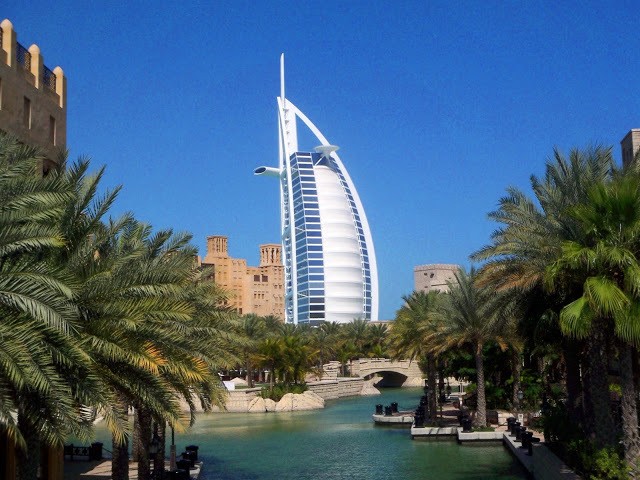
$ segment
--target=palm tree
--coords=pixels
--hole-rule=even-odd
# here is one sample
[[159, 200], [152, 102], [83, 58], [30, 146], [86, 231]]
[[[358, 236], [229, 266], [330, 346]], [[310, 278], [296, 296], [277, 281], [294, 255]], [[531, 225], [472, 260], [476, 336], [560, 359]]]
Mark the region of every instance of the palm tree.
[[326, 332], [329, 336], [337, 337], [340, 333], [342, 329], [343, 325], [339, 323], [335, 322], [323, 321], [318, 328]]
[[253, 358], [255, 357], [258, 343], [266, 335], [266, 325], [264, 319], [254, 314], [247, 314], [242, 317], [242, 333], [246, 340], [241, 354], [246, 371], [247, 379], [247, 383], [249, 387], [254, 387], [253, 370]]
[[368, 333], [368, 340], [369, 346], [367, 356], [374, 358], [382, 358], [387, 356], [386, 348], [387, 338], [389, 331], [387, 325], [383, 324], [369, 324]]
[[[223, 407], [226, 393], [217, 374], [221, 368], [227, 368], [235, 364], [238, 360], [234, 353], [238, 344], [242, 348], [242, 341], [234, 333], [237, 327], [234, 314], [229, 310], [219, 308], [225, 298], [210, 279], [209, 272], [194, 270], [192, 262], [193, 252], [184, 243], [189, 238], [177, 236], [172, 246], [163, 250], [159, 257], [168, 256], [162, 261], [169, 264], [171, 270], [192, 270], [192, 276], [184, 286], [184, 300], [195, 309], [188, 319], [165, 322], [163, 318], [150, 318], [143, 327], [149, 331], [147, 335], [155, 348], [159, 366], [158, 373], [177, 397], [188, 405], [190, 416], [188, 422], [191, 426], [195, 420], [196, 402], [206, 412], [214, 405]], [[143, 434], [139, 438], [144, 460], [148, 451], [152, 419], [162, 444], [166, 423], [169, 419], [157, 414], [151, 415], [146, 405], [138, 402], [135, 410], [142, 414], [139, 426]], [[138, 463], [138, 476], [146, 478], [148, 474], [148, 461]], [[155, 464], [163, 463], [163, 453], [159, 453]], [[169, 421], [172, 428], [180, 427]], [[160, 451], [164, 452], [163, 444]]]
[[314, 348], [318, 353], [318, 362], [317, 366], [318, 374], [321, 380], [324, 370], [323, 369], [324, 364], [334, 355], [336, 350], [337, 334], [333, 334], [329, 333], [328, 329], [320, 327], [315, 329], [312, 334], [312, 343]]
[[535, 196], [535, 201], [516, 188], [507, 188], [507, 195], [499, 200], [499, 209], [488, 214], [491, 220], [502, 225], [491, 236], [491, 243], [473, 254], [472, 259], [478, 261], [488, 261], [479, 272], [478, 280], [481, 285], [490, 285], [499, 290], [518, 290], [529, 292], [542, 285], [547, 266], [559, 257], [562, 241], [580, 236], [577, 221], [567, 214], [567, 209], [586, 200], [588, 191], [592, 186], [609, 178], [614, 165], [610, 148], [595, 147], [583, 151], [574, 149], [566, 159], [558, 150], [554, 150], [554, 158], [547, 160], [545, 178], [531, 177], [531, 186]]
[[345, 324], [342, 330], [345, 340], [353, 344], [358, 352], [358, 356], [364, 356], [366, 353], [366, 346], [369, 334], [369, 324], [367, 320], [361, 319], [354, 319], [352, 322]]
[[351, 361], [359, 356], [359, 352], [357, 348], [353, 342], [347, 341], [342, 341], [339, 345], [336, 354], [336, 359], [340, 362], [342, 370], [342, 376], [345, 377], [347, 376], [346, 372], [346, 368], [347, 362], [351, 363]]
[[149, 227], [128, 218], [121, 222], [111, 223], [103, 236], [88, 237], [94, 244], [93, 254], [86, 254], [84, 262], [78, 262], [78, 274], [84, 278], [76, 300], [83, 317], [83, 339], [96, 371], [110, 394], [111, 401], [101, 408], [108, 414], [107, 423], [114, 433], [112, 473], [114, 479], [126, 478], [128, 469], [127, 439], [123, 427], [127, 425], [126, 411], [129, 406], [145, 407], [154, 418], [167, 418], [171, 424], [179, 424], [181, 416], [178, 402], [173, 386], [162, 373], [163, 368], [182, 365], [177, 359], [173, 359], [158, 345], [163, 341], [168, 345], [179, 340], [180, 329], [171, 329], [166, 326], [177, 326], [191, 318], [193, 307], [184, 299], [184, 283], [188, 280], [193, 263], [178, 252], [187, 239], [172, 237], [171, 232], [160, 232], [153, 236]]
[[[87, 412], [78, 406], [89, 388], [95, 388], [94, 377], [89, 374], [81, 383], [75, 380], [87, 360], [78, 343], [78, 317], [72, 303], [74, 283], [64, 266], [54, 262], [51, 255], [65, 247], [65, 240], [59, 228], [60, 219], [65, 205], [73, 196], [67, 177], [55, 171], [43, 178], [38, 174], [41, 158], [37, 150], [20, 145], [15, 139], [2, 134], [0, 138], [0, 292], [0, 338], [0, 429], [3, 435], [19, 447], [18, 475], [25, 480], [35, 478], [39, 462], [40, 446], [61, 446], [67, 434], [88, 434], [85, 424]], [[13, 415], [16, 411], [18, 419], [17, 424]]]
[[[501, 225], [492, 235], [491, 243], [472, 255], [472, 260], [487, 261], [480, 271], [478, 277], [479, 286], [492, 288], [520, 297], [529, 307], [522, 315], [522, 330], [533, 333], [539, 330], [534, 323], [544, 323], [544, 319], [557, 318], [561, 308], [579, 289], [580, 285], [565, 282], [563, 288], [550, 293], [543, 286], [547, 267], [561, 257], [563, 242], [581, 238], [582, 234], [578, 219], [568, 214], [570, 208], [586, 201], [591, 187], [610, 178], [614, 163], [610, 148], [595, 147], [584, 150], [574, 149], [567, 158], [555, 149], [553, 158], [547, 160], [545, 176], [541, 179], [531, 176], [531, 184], [535, 199], [531, 199], [518, 189], [510, 188], [499, 204], [499, 209], [489, 214], [489, 218]], [[581, 343], [565, 336], [559, 343], [565, 363], [567, 375], [567, 407], [575, 419], [582, 410], [580, 404], [587, 410], [591, 402], [588, 395], [593, 390], [586, 385], [580, 402], [581, 379], [587, 380], [593, 376], [581, 376], [580, 354]], [[604, 364], [598, 356], [586, 354], [582, 372], [593, 370], [597, 377], [603, 374], [597, 369]], [[612, 423], [607, 407], [603, 412], [605, 425], [597, 428], [601, 430], [609, 429]], [[587, 420], [595, 417], [592, 411], [587, 411], [584, 416]], [[531, 335], [527, 338], [531, 349], [536, 347]]]
[[450, 291], [445, 297], [440, 315], [441, 317], [437, 332], [431, 337], [433, 347], [436, 352], [443, 352], [454, 347], [470, 345], [475, 359], [477, 380], [477, 407], [474, 425], [480, 427], [486, 426], [486, 403], [484, 369], [483, 348], [490, 342], [495, 342], [506, 348], [507, 343], [503, 337], [505, 319], [495, 303], [491, 301], [495, 296], [494, 291], [479, 287], [474, 283], [475, 271], [468, 274], [462, 269], [456, 275], [456, 283], [449, 283]]
[[260, 366], [269, 369], [269, 389], [271, 395], [272, 394], [275, 381], [275, 375], [281, 364], [283, 356], [283, 346], [280, 338], [270, 337], [266, 337], [258, 346], [258, 354], [257, 358]]
[[[195, 249], [189, 245], [190, 235], [175, 235], [169, 230], [154, 233], [128, 215], [117, 221], [103, 221], [119, 189], [96, 196], [103, 171], [88, 176], [88, 160], [84, 159], [69, 167], [64, 160], [44, 178], [37, 176], [38, 153], [0, 135], [0, 337], [0, 431], [31, 457], [19, 459], [20, 479], [36, 478], [40, 445], [61, 445], [68, 434], [87, 435], [91, 410], [86, 405], [100, 408], [114, 437], [113, 479], [128, 477], [127, 408], [135, 405], [142, 419], [140, 426], [148, 432], [140, 438], [146, 453], [150, 420], [179, 427], [182, 421], [193, 423], [194, 399], [199, 399], [204, 408], [225, 401], [216, 371], [234, 358], [230, 348], [239, 344], [229, 313], [220, 307], [221, 295], [194, 267]], [[178, 397], [185, 398], [191, 409], [191, 420], [179, 412]], [[149, 478], [148, 465], [143, 457], [138, 478]]]
[[438, 311], [442, 295], [436, 291], [427, 292], [421, 291], [414, 291], [410, 296], [403, 296], [404, 304], [398, 311], [389, 336], [389, 343], [392, 353], [392, 358], [408, 358], [412, 361], [417, 359], [426, 361], [426, 366], [429, 407], [429, 412], [436, 412], [437, 398], [436, 372], [433, 346], [429, 340], [437, 330], [437, 324], [439, 320]]
[[263, 317], [267, 334], [269, 335], [277, 333], [280, 330], [283, 323], [282, 319], [276, 316], [270, 315], [266, 315], [268, 316]]
[[[581, 294], [561, 310], [559, 319], [563, 334], [591, 340], [591, 353], [598, 356], [602, 370], [593, 375], [594, 391], [594, 414], [599, 415], [609, 407], [607, 372], [608, 360], [607, 351], [607, 335], [618, 336], [617, 345], [622, 383], [623, 440], [626, 460], [636, 469], [640, 451], [640, 439], [638, 435], [637, 398], [633, 378], [632, 346], [640, 344], [640, 322], [637, 317], [640, 312], [640, 243], [637, 238], [640, 231], [640, 184], [638, 176], [628, 173], [609, 182], [596, 185], [590, 189], [588, 201], [572, 208], [569, 213], [579, 222], [583, 234], [580, 240], [567, 241], [562, 244], [562, 256], [547, 269], [547, 283], [550, 288], [560, 288], [568, 281], [582, 285]], [[596, 439], [603, 445], [613, 445], [615, 441], [615, 430], [605, 429], [608, 418], [601, 418], [596, 421]]]

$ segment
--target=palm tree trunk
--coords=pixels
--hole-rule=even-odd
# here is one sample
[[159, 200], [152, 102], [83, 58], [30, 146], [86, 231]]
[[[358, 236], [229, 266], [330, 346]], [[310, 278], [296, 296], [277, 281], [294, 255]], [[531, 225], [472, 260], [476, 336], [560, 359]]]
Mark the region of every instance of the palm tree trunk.
[[583, 418], [583, 401], [581, 397], [582, 387], [580, 376], [580, 346], [577, 341], [564, 338], [562, 344], [562, 351], [565, 368], [565, 379], [567, 391], [567, 408], [571, 419], [577, 423], [581, 423]]
[[115, 437], [112, 437], [112, 480], [129, 480], [129, 468], [128, 439], [125, 439], [122, 444], [117, 443]]
[[433, 355], [427, 355], [427, 384], [429, 392], [428, 398], [428, 402], [430, 417], [430, 421], [436, 421], [437, 405], [437, 394], [436, 371], [435, 359], [434, 359]]
[[632, 347], [621, 341], [619, 341], [621, 383], [622, 391], [622, 419], [623, 441], [626, 462], [631, 466], [634, 472], [638, 471], [638, 462], [640, 455], [640, 437], [638, 434], [638, 420], [637, 397], [634, 382], [632, 354]]
[[154, 463], [154, 479], [160, 478], [160, 473], [164, 473], [165, 458], [166, 450], [166, 424], [164, 421], [159, 423], [154, 422], [153, 427], [153, 435], [159, 439], [159, 447], [157, 452], [153, 459]]
[[152, 419], [150, 413], [146, 407], [141, 406], [136, 409], [138, 413], [139, 444], [138, 453], [138, 480], [150, 480], [150, 465], [149, 446], [152, 433]]
[[592, 334], [589, 338], [587, 352], [589, 380], [591, 407], [586, 413], [587, 418], [592, 418], [595, 441], [598, 447], [615, 446], [617, 434], [611, 412], [611, 408], [608, 375], [609, 356], [607, 346], [607, 335], [609, 331], [602, 321], [593, 323]]
[[28, 421], [23, 413], [18, 413], [18, 425], [26, 443], [26, 450], [20, 449], [16, 449], [17, 455], [17, 476], [18, 480], [37, 480], [38, 476], [38, 469], [40, 465], [41, 457], [40, 440], [36, 429], [32, 423]]
[[588, 357], [589, 349], [587, 348], [585, 352], [585, 357], [583, 362], [582, 383], [583, 387], [582, 396], [582, 402], [580, 416], [583, 420], [582, 425], [587, 436], [595, 436], [594, 420], [591, 415], [594, 409], [591, 395], [592, 389], [592, 379], [590, 367], [589, 368], [590, 362]]
[[254, 386], [253, 377], [253, 371], [251, 362], [248, 356], [249, 355], [245, 355], [245, 362], [247, 377], [247, 383], [249, 388], [251, 388]]
[[520, 408], [518, 394], [521, 388], [521, 378], [522, 364], [519, 352], [512, 348], [511, 353], [511, 363], [513, 378], [512, 404], [517, 411]]
[[133, 462], [138, 462], [140, 457], [140, 450], [141, 446], [140, 441], [139, 410], [136, 408], [134, 411], [133, 425], [133, 429], [131, 441], [131, 458]]
[[486, 427], [486, 399], [484, 375], [483, 354], [483, 347], [481, 343], [476, 346], [475, 357], [477, 376], [477, 402], [476, 415], [474, 421], [474, 426], [479, 427]]
[[[129, 480], [129, 466], [128, 437], [125, 437], [122, 443], [119, 443], [114, 434], [112, 437], [112, 480]], [[120, 399], [117, 406], [115, 408], [117, 414], [125, 425], [128, 420], [128, 406], [124, 399]]]
[[275, 366], [276, 365], [272, 364], [270, 369], [269, 376], [269, 380], [270, 394], [272, 394], [275, 381]]

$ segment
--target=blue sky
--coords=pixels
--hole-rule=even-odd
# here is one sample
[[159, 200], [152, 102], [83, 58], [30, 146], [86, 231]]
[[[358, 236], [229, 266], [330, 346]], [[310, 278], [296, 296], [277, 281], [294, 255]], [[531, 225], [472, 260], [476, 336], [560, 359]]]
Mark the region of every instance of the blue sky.
[[564, 151], [593, 144], [612, 145], [619, 160], [619, 142], [630, 128], [640, 128], [640, 57], [636, 2], [550, 2], [273, 1], [143, 2], [3, 0], [0, 16], [11, 20], [22, 44], [39, 44], [48, 67], [62, 66], [68, 78], [68, 144], [72, 157], [92, 156], [94, 169], [106, 164], [105, 186], [125, 185], [113, 215], [128, 211], [157, 227], [191, 232], [203, 255], [207, 234], [228, 235], [230, 254], [258, 265], [258, 244], [279, 241], [279, 198], [277, 182], [252, 176], [254, 166], [278, 164], [276, 97], [279, 93], [279, 54], [286, 53], [287, 95], [335, 145], [361, 196], [374, 236], [380, 279], [380, 318], [390, 318], [413, 287], [413, 266], [430, 263], [458, 263], [469, 266], [468, 254], [486, 244], [495, 226], [485, 218], [510, 185], [527, 189], [530, 174], [543, 174], [544, 164], [555, 146]]

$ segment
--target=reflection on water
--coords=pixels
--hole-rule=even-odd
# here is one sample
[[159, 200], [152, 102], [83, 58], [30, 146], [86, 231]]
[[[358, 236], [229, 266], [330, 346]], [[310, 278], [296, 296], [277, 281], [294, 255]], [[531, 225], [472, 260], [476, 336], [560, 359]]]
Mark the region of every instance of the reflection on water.
[[434, 479], [451, 480], [458, 479], [491, 480], [524, 479], [526, 474], [501, 445], [484, 445], [462, 446], [451, 440], [425, 441], [411, 440], [408, 429], [374, 426], [371, 417], [377, 403], [387, 404], [396, 400], [402, 409], [414, 408], [421, 394], [420, 389], [395, 389], [384, 391], [381, 397], [356, 397], [327, 402], [325, 410], [306, 412], [252, 414], [201, 414], [189, 432], [175, 435], [179, 454], [186, 445], [195, 444], [200, 446], [200, 457], [206, 462], [200, 479], [207, 480], [336, 479], [386, 479], [395, 480]]

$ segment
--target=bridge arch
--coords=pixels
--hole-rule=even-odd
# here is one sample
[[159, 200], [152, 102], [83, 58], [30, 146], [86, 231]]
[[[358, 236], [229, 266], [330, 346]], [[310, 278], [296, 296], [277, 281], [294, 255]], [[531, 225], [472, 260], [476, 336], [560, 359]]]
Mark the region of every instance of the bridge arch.
[[408, 360], [393, 360], [382, 358], [378, 358], [368, 359], [362, 358], [353, 362], [352, 373], [365, 379], [369, 379], [376, 375], [382, 376], [382, 380], [375, 385], [382, 387], [389, 386], [422, 386], [424, 383], [422, 377], [422, 373], [419, 368], [417, 362], [413, 362]]
[[375, 377], [379, 377], [379, 380], [372, 385], [379, 388], [392, 387], [401, 387], [407, 382], [408, 378], [406, 374], [404, 373], [392, 370], [379, 370], [381, 371], [370, 373], [363, 377], [365, 380], [369, 380]]

